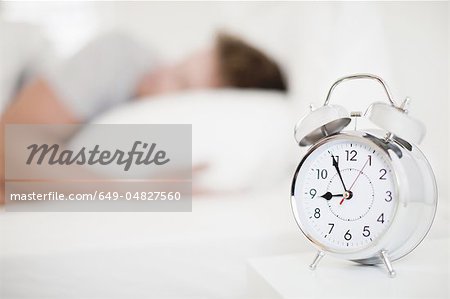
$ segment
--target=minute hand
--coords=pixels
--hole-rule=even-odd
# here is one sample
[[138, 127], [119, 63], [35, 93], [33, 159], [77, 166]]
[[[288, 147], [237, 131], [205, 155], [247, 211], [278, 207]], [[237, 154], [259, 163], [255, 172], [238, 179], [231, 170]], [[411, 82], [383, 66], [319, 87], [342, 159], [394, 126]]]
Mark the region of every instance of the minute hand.
[[[346, 191], [350, 192], [353, 187], [362, 173], [369, 161], [370, 157], [369, 158], [365, 163], [361, 169], [358, 173], [357, 177], [355, 179], [348, 190]], [[344, 201], [346, 197], [345, 197], [340, 201], [339, 205], [340, 204], [341, 206]]]
[[338, 163], [334, 156], [332, 154], [332, 157], [333, 163], [332, 163], [336, 170], [342, 184], [344, 188], [344, 191], [347, 191], [347, 189], [344, 182], [339, 168]]

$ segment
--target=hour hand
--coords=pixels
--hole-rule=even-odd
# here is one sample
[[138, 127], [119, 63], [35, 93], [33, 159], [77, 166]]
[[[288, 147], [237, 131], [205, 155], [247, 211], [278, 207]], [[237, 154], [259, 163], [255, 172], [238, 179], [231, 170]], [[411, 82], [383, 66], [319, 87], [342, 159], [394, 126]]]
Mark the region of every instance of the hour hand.
[[331, 200], [332, 197], [341, 197], [344, 195], [342, 194], [332, 194], [331, 192], [327, 192], [321, 196], [323, 198], [327, 200]]

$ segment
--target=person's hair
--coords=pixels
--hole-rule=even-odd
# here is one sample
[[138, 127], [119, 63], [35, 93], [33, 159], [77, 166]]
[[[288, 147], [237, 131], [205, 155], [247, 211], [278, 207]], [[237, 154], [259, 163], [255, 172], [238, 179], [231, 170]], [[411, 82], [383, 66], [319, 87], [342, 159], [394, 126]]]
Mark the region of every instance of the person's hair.
[[276, 62], [261, 51], [250, 45], [237, 37], [223, 32], [217, 33], [216, 43], [219, 66], [219, 73], [224, 81], [225, 85], [241, 88], [274, 89], [273, 90], [287, 91], [287, 86], [282, 71]]

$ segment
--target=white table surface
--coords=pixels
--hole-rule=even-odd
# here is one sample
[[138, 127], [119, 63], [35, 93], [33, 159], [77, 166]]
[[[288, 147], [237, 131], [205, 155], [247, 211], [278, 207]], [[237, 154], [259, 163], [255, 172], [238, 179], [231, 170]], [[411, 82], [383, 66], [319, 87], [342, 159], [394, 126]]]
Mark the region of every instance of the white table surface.
[[316, 253], [312, 248], [310, 252], [288, 255], [257, 258], [249, 260], [249, 296], [261, 298], [449, 298], [450, 290], [449, 265], [450, 239], [445, 237], [440, 239], [427, 239], [414, 251], [404, 258], [394, 262], [394, 268], [397, 272], [397, 277], [389, 279], [384, 265], [374, 266], [363, 266], [351, 262], [339, 260], [330, 256], [324, 256], [318, 267], [315, 271], [309, 270], [308, 266]]

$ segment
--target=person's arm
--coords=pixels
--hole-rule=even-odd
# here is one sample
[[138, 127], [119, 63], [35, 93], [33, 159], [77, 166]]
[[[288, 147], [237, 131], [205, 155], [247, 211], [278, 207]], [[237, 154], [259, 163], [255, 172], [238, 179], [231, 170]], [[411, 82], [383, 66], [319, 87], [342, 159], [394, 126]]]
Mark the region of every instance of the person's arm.
[[81, 120], [77, 117], [67, 108], [45, 80], [45, 79], [38, 78], [23, 88], [19, 93], [17, 97], [6, 110], [2, 118], [2, 125], [7, 123], [34, 124], [68, 124], [79, 123]]
[[[81, 122], [62, 102], [50, 87], [44, 79], [36, 79], [23, 88], [5, 111], [1, 118], [0, 143], [0, 203], [4, 203], [4, 180], [5, 176], [4, 171], [5, 167], [4, 160], [5, 149], [4, 144], [5, 124], [73, 124]], [[54, 136], [56, 143], [66, 136]]]

